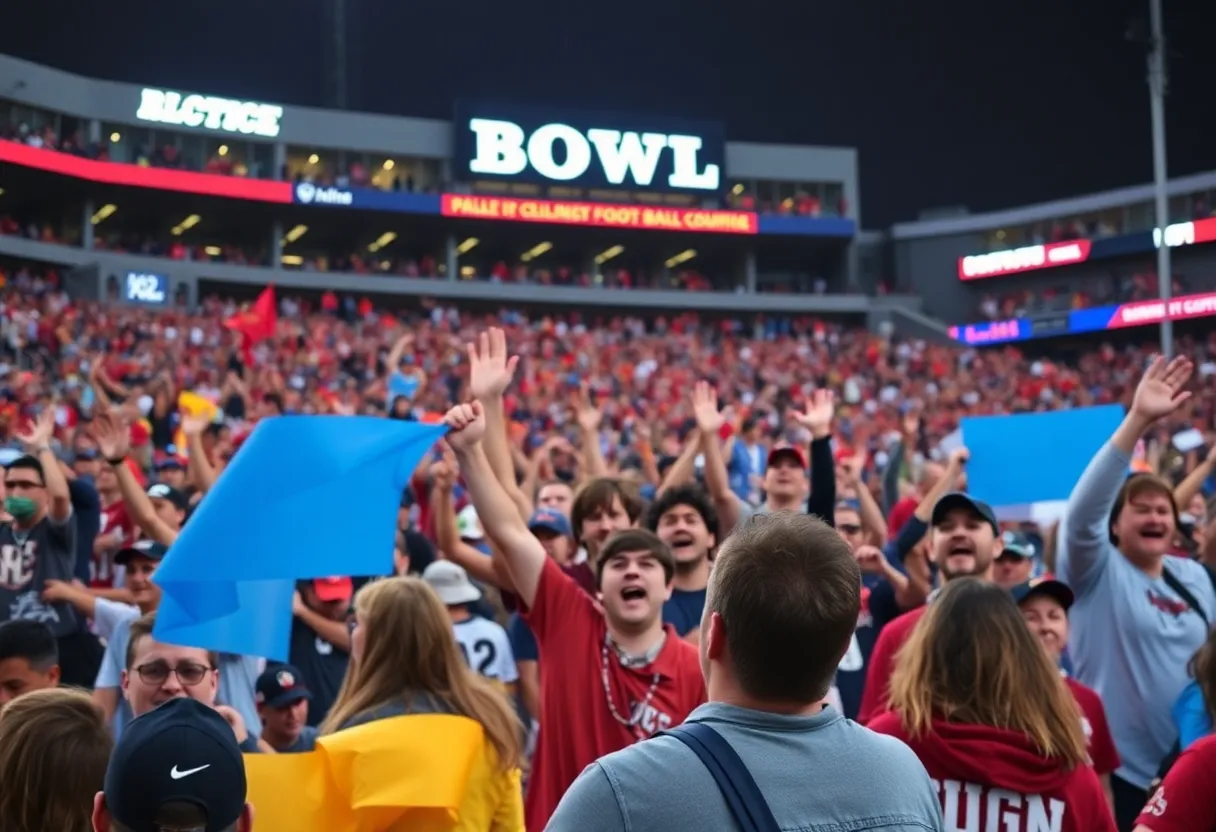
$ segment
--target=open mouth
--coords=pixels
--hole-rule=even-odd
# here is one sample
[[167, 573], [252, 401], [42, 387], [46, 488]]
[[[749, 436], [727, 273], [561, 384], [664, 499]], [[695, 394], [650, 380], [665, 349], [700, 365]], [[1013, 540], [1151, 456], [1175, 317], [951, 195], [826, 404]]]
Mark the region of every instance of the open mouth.
[[695, 541], [691, 535], [685, 534], [677, 534], [670, 539], [669, 544], [673, 550], [690, 548], [695, 545]]
[[957, 556], [974, 556], [975, 552], [972, 546], [965, 544], [958, 544], [951, 547], [948, 552], [948, 556], [952, 557]]
[[1167, 536], [1165, 528], [1159, 527], [1146, 527], [1140, 530], [1141, 536], [1147, 539], [1163, 539]]
[[622, 599], [628, 602], [631, 601], [642, 600], [646, 598], [647, 594], [644, 588], [636, 586], [624, 587], [621, 593]]

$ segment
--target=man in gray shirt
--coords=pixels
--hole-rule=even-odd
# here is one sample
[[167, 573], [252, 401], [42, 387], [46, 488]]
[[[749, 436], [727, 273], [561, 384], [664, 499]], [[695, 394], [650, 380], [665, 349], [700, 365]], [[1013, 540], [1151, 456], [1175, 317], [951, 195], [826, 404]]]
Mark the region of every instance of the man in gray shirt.
[[[694, 710], [685, 723], [709, 727], [731, 746], [755, 782], [779, 830], [898, 830], [902, 832], [943, 831], [939, 801], [925, 769], [908, 747], [847, 720], [823, 702], [837, 667], [850, 642], [860, 606], [860, 572], [850, 550], [836, 532], [816, 518], [788, 511], [755, 517], [740, 526], [719, 551], [710, 580], [700, 634], [700, 649], [710, 702]], [[667, 733], [606, 756], [586, 768], [562, 799], [546, 829], [561, 832], [670, 832], [677, 829], [742, 830], [715, 779], [690, 744]]]

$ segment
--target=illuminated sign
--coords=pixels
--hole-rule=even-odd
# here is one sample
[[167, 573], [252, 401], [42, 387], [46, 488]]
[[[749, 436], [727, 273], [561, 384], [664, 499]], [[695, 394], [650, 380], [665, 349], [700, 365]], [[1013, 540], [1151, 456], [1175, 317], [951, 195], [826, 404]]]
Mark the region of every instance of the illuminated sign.
[[758, 218], [755, 213], [721, 210], [709, 210], [523, 199], [446, 194], [442, 196], [441, 213], [445, 216], [489, 220], [499, 220], [601, 227], [696, 232], [749, 234], [758, 234]]
[[141, 101], [135, 117], [145, 122], [201, 128], [236, 134], [252, 135], [274, 138], [279, 135], [283, 107], [274, 105], [240, 101], [216, 97], [146, 88], [141, 91]]
[[1173, 224], [1166, 227], [1163, 235], [1160, 229], [1092, 240], [1075, 240], [1029, 246], [960, 258], [958, 262], [958, 276], [963, 281], [1001, 276], [1074, 264], [1090, 260], [1146, 252], [1161, 247], [1163, 238], [1166, 246], [1173, 248], [1216, 241], [1216, 217]]
[[319, 186], [306, 182], [300, 182], [295, 187], [295, 194], [297, 201], [303, 204], [320, 204], [349, 206], [353, 204], [353, 196], [351, 191], [333, 187]]
[[128, 302], [152, 304], [164, 304], [168, 296], [168, 278], [163, 275], [135, 272], [127, 272], [125, 280], [125, 289], [124, 296]]

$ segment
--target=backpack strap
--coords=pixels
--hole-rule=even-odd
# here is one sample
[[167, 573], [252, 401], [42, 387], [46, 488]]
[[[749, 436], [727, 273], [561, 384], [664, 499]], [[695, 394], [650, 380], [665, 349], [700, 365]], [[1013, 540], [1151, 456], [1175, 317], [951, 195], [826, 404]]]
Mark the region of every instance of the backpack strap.
[[715, 780], [741, 832], [780, 832], [780, 828], [754, 779], [734, 749], [718, 732], [704, 723], [694, 722], [683, 724], [662, 733], [681, 741], [694, 752]]
[[1211, 622], [1207, 614], [1192, 592], [1184, 586], [1180, 580], [1169, 569], [1163, 565], [1162, 570], [1162, 579], [1190, 608], [1198, 614], [1203, 621], [1206, 628], [1210, 629]]

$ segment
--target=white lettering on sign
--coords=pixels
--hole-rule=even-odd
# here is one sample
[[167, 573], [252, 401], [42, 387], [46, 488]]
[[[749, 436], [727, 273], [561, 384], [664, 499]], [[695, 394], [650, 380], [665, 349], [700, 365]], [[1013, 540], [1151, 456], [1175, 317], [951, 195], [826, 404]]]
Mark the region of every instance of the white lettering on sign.
[[127, 299], [131, 301], [161, 304], [166, 301], [165, 278], [159, 275], [130, 272], [127, 275]]
[[202, 128], [232, 133], [276, 138], [279, 134], [283, 107], [274, 105], [239, 101], [217, 97], [146, 88], [141, 91], [141, 102], [136, 114], [137, 119], [149, 122]]
[[[1167, 247], [1177, 247], [1195, 244], [1195, 224], [1191, 222], [1171, 224], [1165, 228], [1164, 240]], [[1160, 248], [1162, 244], [1162, 233], [1160, 228], [1153, 229], [1154, 247]]]
[[972, 277], [1028, 270], [1042, 267], [1046, 262], [1046, 251], [1043, 244], [994, 252], [986, 254], [968, 256], [963, 259], [963, 272], [966, 277]]
[[1062, 832], [1066, 804], [1062, 800], [1035, 795], [1023, 794], [1009, 790], [953, 780], [932, 780], [933, 786], [939, 793], [946, 832]]
[[[476, 136], [474, 157], [469, 164], [469, 171], [476, 174], [511, 176], [521, 174], [529, 167], [545, 178], [563, 182], [578, 179], [590, 169], [594, 158], [598, 160], [607, 181], [614, 186], [630, 184], [642, 188], [651, 187], [664, 150], [671, 150], [672, 166], [665, 186], [672, 188], [713, 191], [720, 187], [720, 166], [710, 163], [699, 169], [698, 155], [704, 141], [698, 136], [626, 131], [595, 128], [582, 132], [568, 125], [558, 123], [543, 125], [528, 136], [520, 126], [510, 121], [473, 118], [468, 125]], [[564, 145], [565, 159], [560, 163], [556, 162], [554, 150], [558, 141]]]
[[349, 191], [337, 188], [324, 186], [319, 187], [309, 182], [302, 182], [296, 185], [295, 191], [298, 201], [305, 204], [325, 204], [350, 206], [353, 202], [353, 194]]

